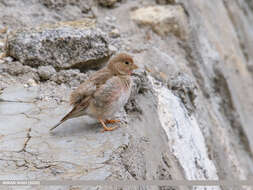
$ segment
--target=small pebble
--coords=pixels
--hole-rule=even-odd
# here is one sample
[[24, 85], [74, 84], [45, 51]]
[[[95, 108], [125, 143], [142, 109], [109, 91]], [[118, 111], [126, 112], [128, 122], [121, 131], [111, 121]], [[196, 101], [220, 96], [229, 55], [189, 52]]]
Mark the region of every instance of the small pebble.
[[28, 79], [28, 85], [31, 86], [36, 86], [37, 84], [35, 80], [33, 79]]
[[109, 49], [112, 53], [116, 53], [118, 50], [115, 46], [111, 45], [109, 45]]
[[109, 34], [111, 38], [112, 37], [115, 38], [120, 37], [120, 31], [116, 28], [112, 30], [111, 31]]

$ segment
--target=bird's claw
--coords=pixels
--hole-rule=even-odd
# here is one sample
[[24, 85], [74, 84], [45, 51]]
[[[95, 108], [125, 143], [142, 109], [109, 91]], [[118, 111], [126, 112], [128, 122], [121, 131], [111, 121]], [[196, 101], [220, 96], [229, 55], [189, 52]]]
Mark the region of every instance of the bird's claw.
[[[103, 127], [103, 132], [106, 131], [112, 131], [116, 129], [117, 127], [118, 126], [112, 127], [107, 127], [105, 123], [102, 119], [98, 119], [102, 125]], [[115, 121], [117, 120], [112, 120]], [[111, 120], [110, 119], [110, 121], [111, 121]]]
[[112, 131], [116, 129], [117, 128], [119, 127], [117, 126], [113, 127], [103, 127], [103, 128], [101, 132], [110, 131]]
[[105, 124], [112, 124], [117, 123], [122, 121], [119, 120], [107, 120], [106, 119]]

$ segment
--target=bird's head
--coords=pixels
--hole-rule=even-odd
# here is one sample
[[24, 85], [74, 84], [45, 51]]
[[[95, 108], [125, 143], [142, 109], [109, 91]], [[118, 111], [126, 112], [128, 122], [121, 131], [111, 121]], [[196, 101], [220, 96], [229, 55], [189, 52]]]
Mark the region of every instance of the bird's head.
[[120, 53], [116, 55], [109, 61], [108, 68], [114, 73], [112, 74], [119, 75], [131, 75], [132, 71], [138, 68], [138, 66], [134, 64], [133, 58], [129, 55], [125, 53]]

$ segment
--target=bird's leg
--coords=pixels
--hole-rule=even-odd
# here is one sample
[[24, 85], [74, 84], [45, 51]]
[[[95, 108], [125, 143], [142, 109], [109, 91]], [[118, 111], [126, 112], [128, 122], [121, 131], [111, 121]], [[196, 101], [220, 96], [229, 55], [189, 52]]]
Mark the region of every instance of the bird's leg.
[[105, 124], [113, 124], [118, 122], [122, 122], [120, 120], [116, 120], [112, 119], [113, 120], [105, 120]]
[[110, 128], [106, 126], [106, 125], [102, 119], [98, 119], [102, 125], [104, 129], [104, 131], [112, 131], [116, 129], [117, 127], [118, 126], [114, 127], [110, 127]]

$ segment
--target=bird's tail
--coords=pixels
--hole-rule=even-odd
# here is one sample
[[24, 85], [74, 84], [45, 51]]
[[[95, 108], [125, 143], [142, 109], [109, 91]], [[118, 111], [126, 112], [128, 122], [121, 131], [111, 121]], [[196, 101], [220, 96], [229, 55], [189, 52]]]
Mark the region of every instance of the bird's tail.
[[55, 125], [51, 128], [50, 127], [50, 131], [54, 130], [54, 129], [64, 122], [65, 121], [60, 120], [62, 121], [60, 121]]
[[71, 112], [69, 113], [62, 118], [59, 122], [50, 129], [51, 132], [53, 130], [60, 125], [65, 121], [70, 118], [69, 117], [69, 116]]
[[73, 107], [71, 111], [67, 114], [54, 126], [49, 130], [51, 131], [57, 127], [65, 121], [72, 118], [78, 117], [83, 115], [83, 110], [86, 109], [89, 104], [91, 97], [86, 97], [80, 105], [77, 105]]

